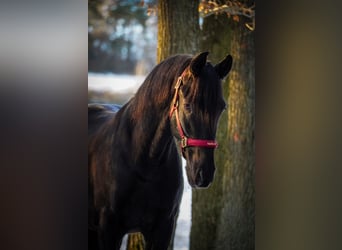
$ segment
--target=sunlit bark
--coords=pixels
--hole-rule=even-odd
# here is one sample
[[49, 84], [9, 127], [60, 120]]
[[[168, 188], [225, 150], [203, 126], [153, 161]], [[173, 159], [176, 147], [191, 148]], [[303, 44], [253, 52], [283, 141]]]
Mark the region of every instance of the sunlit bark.
[[132, 233], [128, 235], [127, 246], [126, 250], [144, 250], [145, 246], [145, 242], [142, 234], [140, 233]]

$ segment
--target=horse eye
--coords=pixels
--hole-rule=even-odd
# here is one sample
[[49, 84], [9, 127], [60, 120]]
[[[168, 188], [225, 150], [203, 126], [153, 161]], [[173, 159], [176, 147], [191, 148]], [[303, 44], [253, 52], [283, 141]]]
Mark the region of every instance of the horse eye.
[[193, 111], [192, 110], [191, 104], [189, 103], [185, 103], [184, 105], [184, 109], [189, 112]]
[[227, 109], [227, 105], [224, 101], [221, 105], [221, 107], [224, 111], [225, 110]]

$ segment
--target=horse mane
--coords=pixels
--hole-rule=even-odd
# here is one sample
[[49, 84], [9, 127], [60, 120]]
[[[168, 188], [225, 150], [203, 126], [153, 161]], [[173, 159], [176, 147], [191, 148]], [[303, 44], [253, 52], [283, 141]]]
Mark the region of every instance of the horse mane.
[[154, 67], [152, 71], [148, 75], [138, 90], [131, 102], [132, 108], [132, 119], [136, 121], [141, 119], [143, 115], [147, 113], [146, 111], [150, 111], [153, 110], [153, 107], [168, 108], [164, 105], [168, 105], [170, 103], [173, 96], [173, 84], [176, 78], [180, 76], [185, 69], [190, 63], [192, 56], [190, 55], [176, 55], [168, 58], [163, 61]]

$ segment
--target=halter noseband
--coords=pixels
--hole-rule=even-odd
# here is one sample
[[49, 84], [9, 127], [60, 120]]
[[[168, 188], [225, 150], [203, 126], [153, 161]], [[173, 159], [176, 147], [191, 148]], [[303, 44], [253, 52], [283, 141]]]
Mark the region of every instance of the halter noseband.
[[185, 148], [190, 147], [196, 147], [213, 148], [217, 148], [218, 144], [216, 140], [212, 140], [198, 139], [190, 138], [186, 136], [182, 127], [179, 117], [178, 105], [179, 103], [179, 90], [183, 83], [183, 79], [184, 71], [183, 74], [179, 77], [175, 86], [175, 94], [173, 98], [173, 104], [169, 114], [170, 119], [171, 118], [174, 112], [175, 112], [178, 131], [181, 138], [181, 142], [180, 145], [182, 150], [183, 156]]

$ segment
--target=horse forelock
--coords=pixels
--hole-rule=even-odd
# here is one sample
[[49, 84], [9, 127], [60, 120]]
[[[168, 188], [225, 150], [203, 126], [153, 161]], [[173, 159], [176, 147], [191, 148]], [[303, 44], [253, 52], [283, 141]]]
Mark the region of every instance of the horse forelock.
[[189, 98], [191, 102], [203, 109], [203, 110], [212, 111], [217, 108], [216, 105], [218, 101], [222, 96], [222, 89], [220, 80], [214, 70], [213, 66], [209, 63], [207, 63], [199, 77], [193, 79], [193, 81], [190, 85]]
[[225, 104], [223, 97], [221, 80], [219, 78], [214, 68], [210, 62], [208, 62], [203, 69], [201, 73], [198, 77], [191, 76], [185, 77], [185, 82], [182, 90], [187, 103], [191, 103], [192, 105], [194, 114], [196, 114], [198, 120], [202, 125], [210, 128], [211, 132], [216, 126], [217, 119], [215, 117]]

